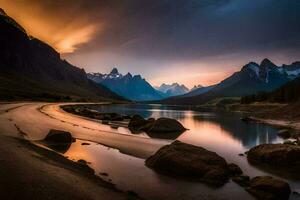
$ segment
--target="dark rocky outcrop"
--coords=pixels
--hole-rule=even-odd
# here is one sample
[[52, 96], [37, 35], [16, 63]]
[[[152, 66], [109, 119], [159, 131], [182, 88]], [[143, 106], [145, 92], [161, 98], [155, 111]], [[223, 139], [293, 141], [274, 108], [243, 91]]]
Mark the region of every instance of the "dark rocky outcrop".
[[146, 120], [142, 117], [138, 115], [134, 115], [131, 120], [128, 126], [129, 129], [134, 133], [142, 131], [144, 131], [151, 134], [152, 133], [181, 133], [185, 131], [186, 130], [181, 123], [174, 119], [166, 118], [158, 118], [156, 121], [154, 118], [150, 118]]
[[281, 180], [268, 176], [258, 176], [250, 180], [249, 186], [246, 190], [255, 197], [259, 200], [288, 200], [290, 195], [291, 191], [289, 184]]
[[224, 158], [213, 152], [207, 150], [203, 148], [180, 142], [181, 141], [176, 141], [171, 144], [165, 146], [160, 149], [153, 155], [147, 159], [145, 163], [148, 167], [165, 174], [173, 176], [177, 176], [189, 179], [194, 179], [199, 181], [217, 186], [221, 186], [227, 182], [229, 178], [228, 168], [227, 163]]

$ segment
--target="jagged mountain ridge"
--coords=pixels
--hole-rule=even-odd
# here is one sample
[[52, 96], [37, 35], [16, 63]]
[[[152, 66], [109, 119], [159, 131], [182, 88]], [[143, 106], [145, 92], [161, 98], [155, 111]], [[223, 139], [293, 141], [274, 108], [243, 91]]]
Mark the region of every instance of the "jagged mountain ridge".
[[145, 79], [141, 77], [141, 75], [133, 75], [129, 73], [125, 74], [127, 75], [122, 75], [122, 74], [118, 72], [117, 68], [113, 68], [111, 72], [109, 74], [93, 73], [89, 73], [88, 76], [89, 79], [99, 84], [101, 84], [105, 86], [119, 95], [131, 100], [138, 101], [158, 100], [163, 98], [164, 96], [153, 88]]
[[196, 95], [189, 96], [189, 92], [185, 95], [177, 97], [170, 98], [162, 100], [160, 103], [177, 104], [202, 104], [216, 98], [227, 97], [239, 97], [248, 95], [256, 93], [262, 91], [271, 91], [294, 79], [300, 75], [300, 62], [295, 62], [289, 65], [277, 66], [268, 59], [264, 59], [259, 66], [257, 63], [251, 62], [242, 67], [242, 69], [214, 86], [214, 87], [203, 93]]
[[177, 83], [169, 84], [168, 84], [162, 83], [164, 84], [160, 84], [162, 85], [158, 87], [155, 87], [155, 89], [163, 93], [165, 97], [168, 97], [182, 95], [188, 93], [190, 91], [185, 85], [181, 84], [181, 85]]
[[69, 100], [76, 99], [97, 99], [109, 98], [123, 99], [106, 88], [95, 84], [87, 78], [85, 71], [76, 67], [61, 59], [59, 53], [47, 44], [33, 37], [28, 35], [23, 27], [10, 17], [1, 9], [0, 12], [0, 47], [1, 51], [0, 58], [0, 93], [1, 99], [37, 99], [37, 100], [55, 97], [58, 101], [60, 97], [68, 97]]

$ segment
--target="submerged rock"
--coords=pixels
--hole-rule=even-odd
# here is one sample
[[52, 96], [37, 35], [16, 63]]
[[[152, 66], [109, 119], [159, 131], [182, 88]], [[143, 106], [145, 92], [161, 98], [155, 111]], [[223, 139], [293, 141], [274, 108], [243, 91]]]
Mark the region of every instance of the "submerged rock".
[[165, 146], [160, 149], [152, 156], [147, 159], [145, 163], [148, 167], [165, 174], [173, 176], [180, 176], [189, 179], [194, 179], [210, 184], [217, 186], [221, 186], [227, 182], [229, 178], [229, 175], [227, 167], [227, 163], [224, 158], [213, 152], [207, 150], [203, 148], [180, 142], [181, 141], [176, 141], [171, 144]]
[[258, 176], [250, 180], [249, 187], [245, 189], [259, 200], [288, 200], [290, 195], [291, 191], [289, 184], [287, 182], [268, 176]]

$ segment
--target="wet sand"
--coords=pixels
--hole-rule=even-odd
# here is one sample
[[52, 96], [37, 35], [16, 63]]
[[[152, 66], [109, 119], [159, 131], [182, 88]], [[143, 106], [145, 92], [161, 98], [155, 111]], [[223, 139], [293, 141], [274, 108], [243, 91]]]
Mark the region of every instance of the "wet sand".
[[[59, 108], [51, 104], [43, 103], [16, 103], [4, 104], [0, 105], [0, 181], [0, 199], [136, 199], [136, 197], [120, 191], [115, 188], [113, 184], [104, 181], [95, 175], [93, 170], [88, 167], [69, 160], [63, 156], [50, 150], [39, 147], [27, 140], [41, 140], [47, 133], [50, 128], [62, 129], [74, 133], [75, 137], [80, 134], [84, 139], [91, 140], [94, 138], [92, 134], [84, 134], [86, 128], [82, 127], [88, 124], [83, 120], [81, 125], [73, 126], [70, 121], [75, 120], [71, 117], [68, 121], [62, 122], [62, 120], [51, 117], [48, 108], [43, 114], [39, 109], [44, 106], [53, 106], [50, 108]], [[113, 146], [112, 141], [114, 138], [113, 133], [106, 133], [102, 141], [109, 141], [105, 144]], [[135, 148], [127, 150], [135, 153]], [[149, 149], [153, 150], [152, 146], [156, 147], [156, 145], [150, 145]], [[136, 154], [143, 155], [147, 153], [144, 152]], [[138, 142], [134, 138], [132, 142]], [[126, 145], [120, 146], [126, 149]], [[97, 128], [95, 124], [92, 128]], [[74, 131], [76, 129], [80, 130]]]
[[[0, 132], [7, 133], [12, 136], [18, 136], [18, 132], [20, 131], [24, 133], [31, 133], [24, 136], [26, 139], [34, 141], [43, 139], [49, 131], [51, 129], [55, 129], [67, 131], [72, 133], [73, 137], [84, 140], [96, 142], [110, 147], [119, 149], [122, 152], [142, 158], [146, 158], [156, 152], [162, 146], [170, 143], [170, 140], [158, 140], [120, 134], [116, 132], [112, 132], [110, 128], [95, 121], [65, 112], [59, 106], [65, 104], [61, 103], [26, 103], [24, 104], [6, 104], [0, 105]], [[19, 129], [19, 131], [16, 128], [16, 125]]]
[[119, 191], [111, 184], [106, 182], [95, 176], [93, 171], [89, 168], [71, 161], [60, 155], [52, 151], [36, 146], [29, 142], [23, 139], [19, 139], [12, 137], [5, 136], [0, 133], [0, 186], [0, 199], [54, 199], [58, 200], [63, 199], [72, 199], [76, 200], [89, 199], [105, 199], [118, 200], [130, 198], [135, 199], [127, 194]]

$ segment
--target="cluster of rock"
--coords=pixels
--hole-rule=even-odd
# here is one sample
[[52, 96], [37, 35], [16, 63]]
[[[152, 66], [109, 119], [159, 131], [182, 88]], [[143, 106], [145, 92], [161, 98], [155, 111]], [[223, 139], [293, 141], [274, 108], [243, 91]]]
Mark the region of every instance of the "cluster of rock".
[[129, 116], [124, 116], [117, 113], [102, 113], [88, 108], [83, 105], [78, 105], [76, 106], [62, 106], [62, 109], [66, 111], [67, 112], [78, 115], [86, 117], [93, 119], [101, 120], [105, 123], [107, 121], [122, 121], [126, 119], [131, 119], [131, 117]]
[[249, 176], [243, 175], [243, 171], [235, 163], [227, 164], [226, 160], [214, 152], [209, 151], [201, 147], [196, 146], [180, 142], [181, 141], [175, 141], [171, 144], [163, 147], [145, 161], [146, 166], [158, 172], [171, 176], [180, 177], [193, 180], [197, 180], [214, 186], [223, 186], [230, 178], [251, 194], [258, 199], [277, 200], [287, 200], [291, 192], [289, 185], [284, 181], [267, 176], [259, 176], [252, 179]]
[[187, 130], [181, 123], [174, 119], [166, 118], [159, 118], [155, 120], [154, 118], [145, 119], [142, 117], [138, 115], [134, 115], [130, 121], [128, 125], [128, 129], [129, 128], [131, 132], [136, 133], [143, 131], [147, 133], [181, 133]]

